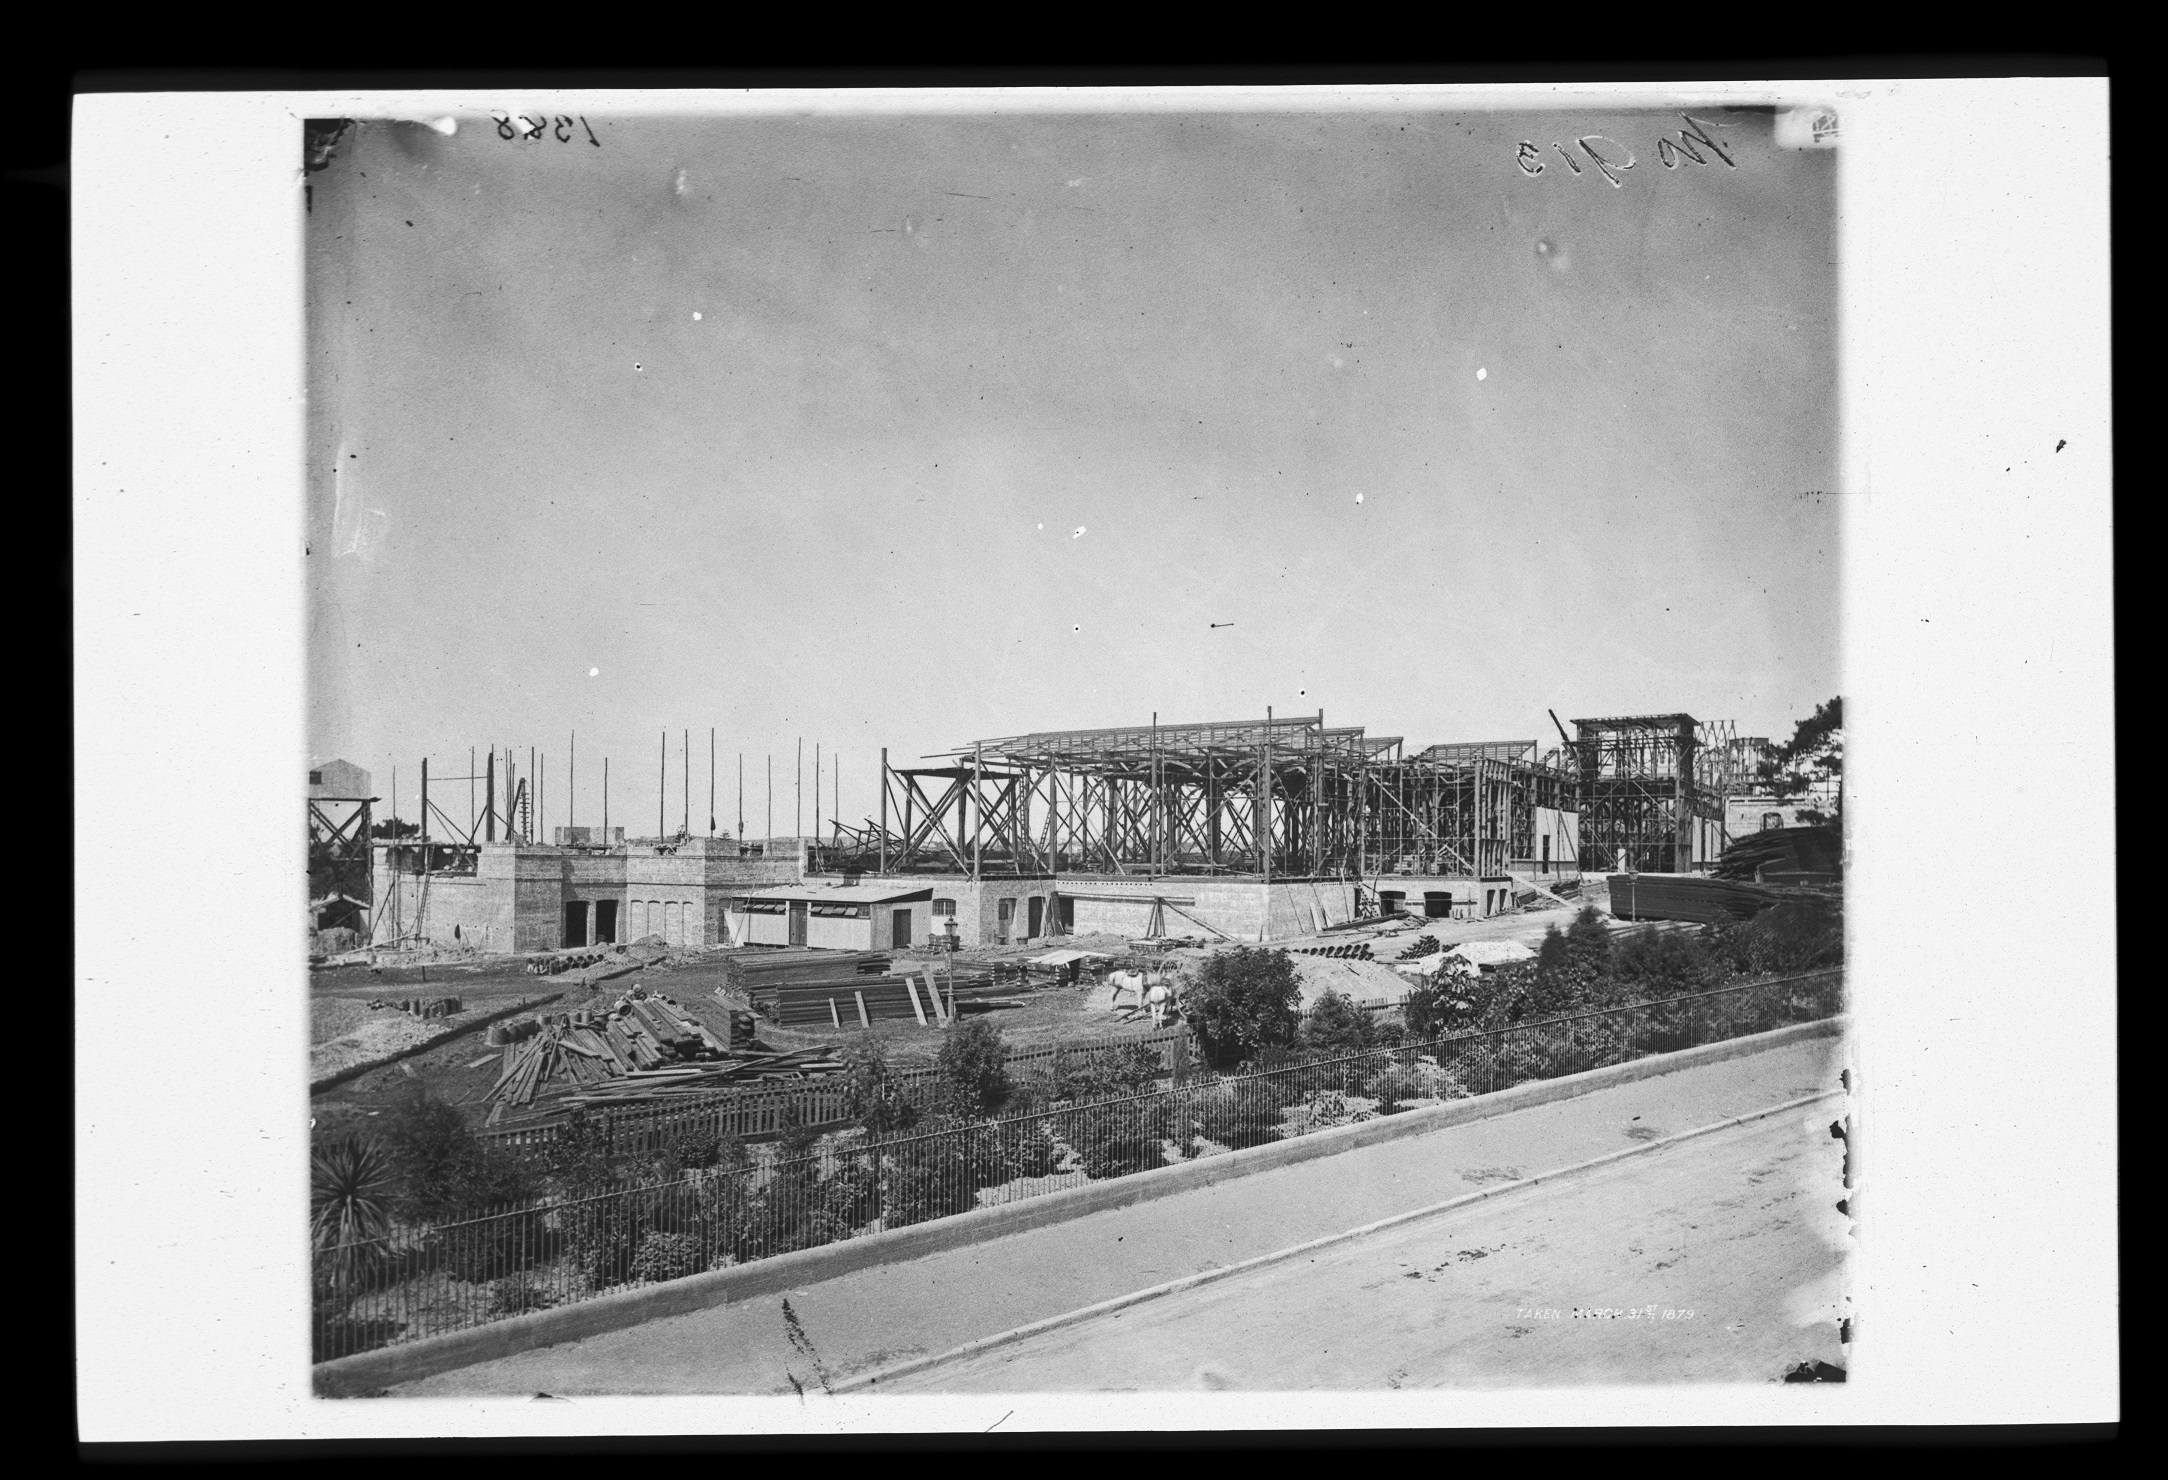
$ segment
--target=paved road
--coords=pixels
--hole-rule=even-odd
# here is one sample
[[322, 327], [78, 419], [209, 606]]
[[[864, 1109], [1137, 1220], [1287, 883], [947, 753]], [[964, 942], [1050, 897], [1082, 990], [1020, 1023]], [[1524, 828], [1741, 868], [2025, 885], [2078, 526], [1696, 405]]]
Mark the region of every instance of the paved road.
[[1740, 1126], [1571, 1178], [1057, 1329], [1002, 1348], [881, 1383], [880, 1392], [993, 1392], [1382, 1389], [1657, 1382], [1768, 1382], [1800, 1360], [1841, 1361], [1835, 1327], [1846, 1221], [1833, 1210], [1843, 1151], [1828, 1135], [1829, 1115], [1818, 1107]]
[[[847, 1274], [780, 1296], [763, 1296], [444, 1373], [392, 1389], [395, 1396], [787, 1393], [975, 1340], [1196, 1272], [1213, 1269], [1467, 1193], [1837, 1087], [1842, 1047], [1825, 1038], [1608, 1089], [1581, 1097], [1344, 1153], [907, 1262]], [[1628, 1172], [1611, 1183], [1528, 1193], [1595, 1226], [1619, 1226], [1612, 1205], [1640, 1174]], [[1789, 1290], [1822, 1266], [1795, 1249], [1760, 1269], [1770, 1291]], [[1826, 1149], [1834, 1104], [1811, 1127], [1789, 1118], [1783, 1129], [1817, 1152]], [[1409, 1301], [1417, 1283], [1365, 1295], [1384, 1315]], [[1815, 1194], [1824, 1210], [1844, 1195], [1831, 1169]], [[1556, 1292], [1561, 1306], [1599, 1297], [1594, 1287]], [[1638, 1268], [1624, 1243], [1616, 1251], [1622, 1281]], [[1217, 1359], [1202, 1350], [1179, 1367], [1187, 1375]]]

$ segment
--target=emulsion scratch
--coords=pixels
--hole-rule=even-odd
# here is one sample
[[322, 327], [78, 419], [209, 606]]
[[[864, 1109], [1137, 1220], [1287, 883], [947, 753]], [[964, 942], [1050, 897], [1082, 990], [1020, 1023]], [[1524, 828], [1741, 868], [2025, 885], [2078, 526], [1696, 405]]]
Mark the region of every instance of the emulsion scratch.
[[[831, 1392], [828, 1374], [822, 1361], [786, 1296], [780, 1304], [791, 1346], [813, 1363], [814, 1373], [824, 1392]], [[795, 1377], [790, 1377], [794, 1388], [799, 1388], [802, 1397], [802, 1390]]]

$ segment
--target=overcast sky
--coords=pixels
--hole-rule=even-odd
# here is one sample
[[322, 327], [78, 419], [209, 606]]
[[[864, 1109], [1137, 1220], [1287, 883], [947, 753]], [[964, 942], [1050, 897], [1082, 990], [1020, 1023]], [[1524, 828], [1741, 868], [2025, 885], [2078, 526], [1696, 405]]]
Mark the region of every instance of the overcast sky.
[[[1777, 149], [1766, 113], [1703, 113], [1735, 164], [1658, 158], [1677, 114], [1325, 113], [907, 118], [589, 118], [559, 139], [505, 141], [491, 120], [360, 126], [309, 181], [311, 745], [362, 764], [411, 819], [419, 760], [463, 776], [469, 746], [548, 752], [547, 825], [565, 823], [567, 734], [578, 731], [577, 821], [601, 821], [601, 758], [611, 758], [611, 822], [652, 830], [660, 736], [669, 731], [668, 825], [684, 815], [679, 746], [692, 730], [692, 827], [707, 827], [709, 728], [717, 732], [717, 826], [737, 829], [737, 755], [745, 752], [748, 835], [765, 833], [764, 757], [776, 756], [776, 832], [793, 831], [795, 740], [840, 756], [845, 820], [873, 814], [877, 765], [1021, 731], [1310, 712], [1423, 744], [1556, 737], [1548, 718], [1681, 711], [1776, 737], [1839, 689], [1837, 509], [1825, 498], [1837, 467], [1833, 152]], [[1613, 187], [1575, 138], [1634, 163]], [[1521, 140], [1540, 146], [1541, 175], [1515, 162]]]

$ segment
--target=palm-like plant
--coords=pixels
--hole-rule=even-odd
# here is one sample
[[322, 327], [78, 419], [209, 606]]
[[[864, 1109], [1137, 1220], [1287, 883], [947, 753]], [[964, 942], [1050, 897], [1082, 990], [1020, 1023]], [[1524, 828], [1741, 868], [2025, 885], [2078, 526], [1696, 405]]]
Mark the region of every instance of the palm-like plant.
[[391, 1228], [389, 1205], [398, 1183], [390, 1158], [376, 1145], [350, 1136], [343, 1141], [316, 1150], [312, 1159], [311, 1235], [318, 1253], [329, 1258], [334, 1275], [344, 1286], [360, 1273]]

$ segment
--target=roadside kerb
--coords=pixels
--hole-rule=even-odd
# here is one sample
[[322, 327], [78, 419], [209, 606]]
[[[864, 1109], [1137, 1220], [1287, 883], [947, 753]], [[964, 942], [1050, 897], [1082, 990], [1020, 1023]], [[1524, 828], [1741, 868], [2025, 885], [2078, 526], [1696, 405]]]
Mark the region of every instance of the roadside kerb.
[[1829, 1090], [1634, 1146], [1551, 1171], [1494, 1186], [1231, 1264], [1203, 1271], [966, 1343], [942, 1353], [913, 1359], [823, 1386], [828, 1394], [850, 1392], [954, 1362], [1169, 1295], [1187, 1291], [1413, 1223], [1672, 1147], [1704, 1136], [1845, 1095], [1846, 1090]]
[[357, 1396], [454, 1369], [737, 1301], [782, 1292], [873, 1266], [901, 1262], [1116, 1208], [1165, 1197], [1355, 1148], [1416, 1136], [1706, 1064], [1720, 1062], [1843, 1031], [1849, 1018], [1842, 1015], [1521, 1085], [1505, 1090], [1236, 1150], [716, 1270], [327, 1361], [311, 1369], [315, 1391], [322, 1396]]

